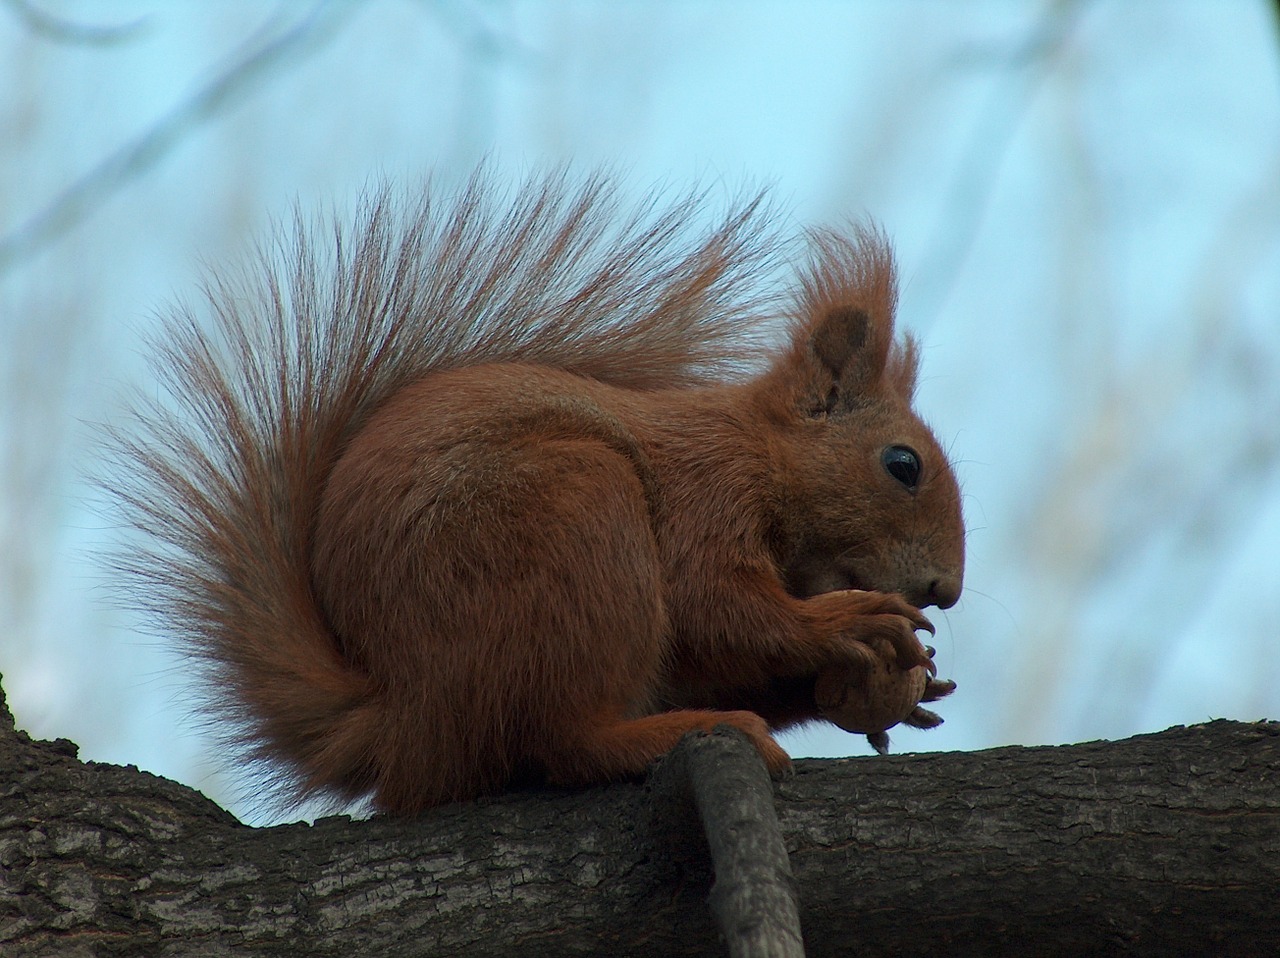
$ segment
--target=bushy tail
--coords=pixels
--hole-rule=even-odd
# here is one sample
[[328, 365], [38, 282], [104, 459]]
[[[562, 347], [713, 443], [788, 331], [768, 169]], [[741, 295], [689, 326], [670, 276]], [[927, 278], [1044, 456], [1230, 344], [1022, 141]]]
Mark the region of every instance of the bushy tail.
[[506, 198], [480, 174], [444, 200], [430, 193], [406, 210], [383, 188], [364, 203], [352, 228], [308, 228], [300, 216], [262, 249], [249, 269], [208, 280], [202, 307], [177, 308], [155, 344], [155, 368], [168, 396], [136, 403], [134, 419], [110, 432], [116, 468], [106, 483], [147, 542], [122, 556], [138, 598], [204, 667], [205, 710], [249, 758], [264, 762], [285, 787], [283, 798], [354, 799], [371, 787], [370, 754], [381, 724], [378, 688], [342, 657], [313, 595], [309, 555], [316, 505], [332, 463], [369, 414], [397, 389], [433, 370], [520, 357], [641, 390], [731, 376], [749, 356], [767, 306], [759, 281], [776, 250], [759, 197], [735, 207], [717, 226], [690, 240], [689, 221], [702, 214], [698, 195], [667, 205], [653, 198], [627, 214], [620, 211], [613, 189], [600, 177], [574, 187], [565, 175], [527, 183]]

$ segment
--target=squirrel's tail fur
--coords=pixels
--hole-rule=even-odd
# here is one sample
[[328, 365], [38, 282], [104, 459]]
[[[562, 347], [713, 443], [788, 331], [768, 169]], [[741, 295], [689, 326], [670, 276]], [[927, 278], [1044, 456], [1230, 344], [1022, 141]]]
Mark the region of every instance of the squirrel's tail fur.
[[353, 228], [311, 229], [296, 214], [293, 232], [283, 231], [240, 273], [211, 277], [201, 307], [179, 307], [158, 337], [155, 367], [168, 396], [138, 402], [131, 422], [112, 433], [118, 469], [109, 483], [131, 523], [148, 536], [122, 558], [145, 604], [214, 675], [205, 684], [207, 713], [234, 732], [240, 751], [285, 778], [282, 796], [354, 800], [372, 787], [369, 749], [385, 721], [369, 678], [343, 658], [312, 592], [310, 556], [316, 506], [332, 464], [361, 423], [396, 390], [434, 370], [519, 358], [640, 390], [725, 378], [741, 366], [769, 308], [758, 281], [776, 250], [759, 196], [738, 206], [700, 238], [688, 239], [688, 223], [702, 212], [697, 195], [666, 206], [654, 198], [628, 213], [601, 176], [575, 186], [566, 175], [528, 182], [507, 198], [482, 173], [445, 199], [428, 190], [419, 202], [400, 205], [385, 187], [364, 202]]

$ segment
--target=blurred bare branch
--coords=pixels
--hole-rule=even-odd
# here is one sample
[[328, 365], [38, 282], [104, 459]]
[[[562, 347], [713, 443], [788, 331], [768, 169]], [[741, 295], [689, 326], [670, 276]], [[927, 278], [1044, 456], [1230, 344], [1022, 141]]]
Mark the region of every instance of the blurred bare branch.
[[486, 60], [512, 60], [525, 66], [539, 65], [544, 58], [537, 50], [525, 44], [518, 38], [495, 27], [486, 21], [475, 4], [458, 3], [453, 0], [429, 0], [430, 10], [442, 27], [452, 32], [457, 40], [472, 54]]
[[281, 33], [273, 34], [253, 46], [213, 80], [154, 124], [150, 129], [99, 163], [24, 225], [0, 240], [0, 275], [50, 243], [90, 215], [121, 187], [151, 169], [194, 130], [255, 92], [286, 64], [318, 49], [331, 36], [342, 16], [357, 8], [340, 0], [322, 0], [305, 16]]
[[33, 33], [52, 42], [74, 45], [93, 46], [112, 46], [134, 40], [147, 29], [150, 17], [143, 17], [119, 25], [95, 25], [80, 23], [45, 12], [27, 0], [3, 0], [4, 5]]
[[[927, 320], [939, 312], [968, 256], [994, 187], [1003, 157], [1032, 99], [1070, 39], [1088, 0], [1052, 0], [1033, 34], [1001, 58], [1002, 66], [1008, 70], [1008, 81], [997, 85], [981, 112], [951, 178], [938, 219], [940, 226], [922, 255], [918, 273], [920, 283], [928, 285], [919, 295], [918, 315]], [[970, 51], [966, 58], [969, 62], [989, 60], [991, 51]]]

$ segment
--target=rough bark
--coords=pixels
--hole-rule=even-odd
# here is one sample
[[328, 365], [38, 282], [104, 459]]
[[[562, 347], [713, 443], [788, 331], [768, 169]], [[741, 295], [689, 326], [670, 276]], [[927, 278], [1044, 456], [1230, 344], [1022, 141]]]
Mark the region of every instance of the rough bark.
[[[571, 792], [536, 792], [439, 809], [414, 820], [346, 820], [249, 829], [194, 791], [134, 769], [80, 762], [68, 742], [34, 742], [0, 719], [0, 952], [6, 956], [152, 955], [481, 956], [534, 955], [724, 955], [707, 902], [712, 883], [707, 845], [692, 802], [662, 781]], [[793, 869], [807, 955], [1280, 955], [1280, 723], [1215, 722], [1110, 743], [800, 762], [795, 777], [776, 786], [775, 806]]]

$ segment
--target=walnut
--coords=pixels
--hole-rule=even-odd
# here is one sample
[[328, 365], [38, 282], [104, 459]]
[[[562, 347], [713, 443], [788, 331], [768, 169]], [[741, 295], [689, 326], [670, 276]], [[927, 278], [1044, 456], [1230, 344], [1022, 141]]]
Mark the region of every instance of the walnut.
[[886, 730], [900, 723], [923, 729], [937, 726], [943, 721], [937, 714], [920, 706], [920, 702], [932, 702], [949, 694], [955, 687], [954, 681], [933, 679], [930, 669], [922, 665], [903, 670], [890, 660], [880, 659], [868, 668], [848, 667], [826, 669], [817, 676], [814, 690], [816, 702], [823, 716], [837, 726], [849, 732], [866, 734], [872, 745], [882, 754], [887, 751], [889, 742]]

